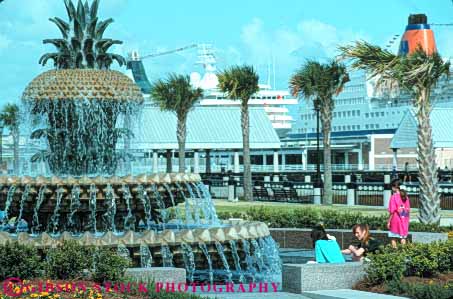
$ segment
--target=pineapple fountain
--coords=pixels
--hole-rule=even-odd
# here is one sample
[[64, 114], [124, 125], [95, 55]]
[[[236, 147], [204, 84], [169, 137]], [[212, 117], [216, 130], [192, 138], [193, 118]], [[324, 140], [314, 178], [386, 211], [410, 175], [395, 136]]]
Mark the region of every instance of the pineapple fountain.
[[76, 7], [71, 0], [64, 0], [69, 21], [51, 17], [61, 32], [63, 38], [43, 40], [57, 47], [56, 53], [45, 54], [39, 61], [44, 65], [51, 59], [55, 69], [40, 74], [27, 86], [23, 94], [23, 105], [32, 128], [31, 138], [44, 140], [46, 148], [33, 156], [31, 161], [44, 161], [54, 176], [21, 177], [7, 176], [0, 177], [0, 208], [2, 212], [0, 243], [14, 240], [42, 248], [56, 246], [66, 240], [75, 240], [83, 245], [116, 247], [119, 253], [131, 259], [136, 267], [184, 267], [189, 281], [265, 281], [282, 272], [277, 248], [264, 222], [219, 221], [209, 193], [197, 174], [165, 174], [116, 176], [119, 161], [127, 159], [128, 152], [118, 150], [117, 144], [121, 139], [126, 143], [131, 133], [129, 126], [143, 103], [143, 97], [138, 86], [122, 73], [108, 69], [115, 60], [122, 66], [125, 62], [122, 56], [106, 52], [110, 47], [122, 42], [102, 37], [111, 20], [99, 21], [97, 15], [99, 0], [93, 0], [91, 4], [79, 0]]

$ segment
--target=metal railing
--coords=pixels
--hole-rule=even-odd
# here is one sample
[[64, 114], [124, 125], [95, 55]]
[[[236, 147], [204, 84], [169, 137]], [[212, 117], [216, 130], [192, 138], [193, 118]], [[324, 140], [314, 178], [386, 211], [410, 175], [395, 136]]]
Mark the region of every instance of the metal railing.
[[333, 196], [332, 198], [333, 204], [347, 204], [347, 185], [345, 184], [334, 184], [332, 190], [333, 188]]
[[356, 205], [377, 206], [383, 206], [383, 195], [384, 187], [383, 183], [356, 183]]

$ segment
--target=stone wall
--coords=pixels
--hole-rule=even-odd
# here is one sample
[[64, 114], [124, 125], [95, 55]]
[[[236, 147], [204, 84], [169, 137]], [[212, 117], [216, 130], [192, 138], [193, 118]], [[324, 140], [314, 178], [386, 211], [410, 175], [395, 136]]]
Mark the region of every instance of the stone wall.
[[[311, 229], [281, 228], [269, 228], [271, 235], [276, 242], [279, 243], [280, 248], [295, 248], [312, 249], [312, 241], [310, 235]], [[426, 233], [416, 232], [409, 234], [409, 240], [412, 241], [422, 243], [444, 240], [448, 240], [448, 235], [444, 233]], [[334, 236], [342, 249], [346, 249], [354, 238], [351, 230], [341, 229], [327, 229], [327, 233]], [[385, 244], [389, 244], [390, 240], [387, 235], [388, 231], [376, 231], [372, 230], [371, 235], [375, 238], [382, 241]]]

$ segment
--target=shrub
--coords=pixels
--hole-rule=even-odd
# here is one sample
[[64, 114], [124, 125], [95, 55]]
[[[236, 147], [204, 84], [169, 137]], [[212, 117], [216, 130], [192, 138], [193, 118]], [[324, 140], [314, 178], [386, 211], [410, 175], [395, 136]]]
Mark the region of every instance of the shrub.
[[114, 251], [110, 249], [106, 248], [98, 248], [94, 254], [94, 271], [92, 272], [92, 276], [93, 280], [101, 283], [105, 281], [112, 281], [112, 282], [120, 280], [123, 276], [126, 270], [126, 268], [130, 266], [130, 260], [120, 256]]
[[365, 269], [367, 276], [368, 281], [372, 284], [376, 285], [385, 282], [394, 280], [398, 280], [402, 278], [406, 271], [406, 259], [404, 255], [400, 250], [396, 250], [390, 246], [386, 246], [382, 251], [375, 254], [370, 254], [369, 257], [370, 261], [367, 265]]
[[376, 285], [388, 281], [399, 279], [404, 276], [432, 277], [439, 273], [445, 273], [449, 271], [453, 268], [453, 260], [452, 256], [453, 250], [453, 241], [442, 242], [427, 244], [408, 244], [395, 249], [389, 246], [385, 247], [382, 251], [369, 256], [370, 261], [366, 268], [367, 275], [367, 279], [370, 283]]
[[386, 286], [389, 293], [397, 295], [409, 296], [410, 298], [419, 299], [448, 299], [453, 298], [453, 285], [447, 284], [442, 285], [440, 284], [436, 284], [410, 283], [404, 282], [397, 280], [389, 282]]
[[47, 249], [45, 267], [47, 276], [56, 279], [68, 279], [81, 277], [84, 269], [89, 269], [92, 263], [90, 258], [86, 258], [92, 255], [92, 248], [86, 246], [80, 245], [75, 241], [71, 240], [72, 241], [64, 241], [63, 244], [58, 247]]
[[35, 247], [24, 245], [22, 245], [17, 242], [8, 242], [5, 244], [0, 246], [1, 257], [0, 260], [0, 282], [9, 277], [15, 277], [25, 279], [36, 277], [39, 273], [40, 267], [40, 259], [37, 251]]
[[406, 276], [410, 276], [431, 277], [437, 273], [449, 271], [450, 265], [450, 257], [448, 247], [448, 243], [442, 243], [423, 244], [409, 244], [403, 248], [402, 252], [407, 258], [407, 271]]

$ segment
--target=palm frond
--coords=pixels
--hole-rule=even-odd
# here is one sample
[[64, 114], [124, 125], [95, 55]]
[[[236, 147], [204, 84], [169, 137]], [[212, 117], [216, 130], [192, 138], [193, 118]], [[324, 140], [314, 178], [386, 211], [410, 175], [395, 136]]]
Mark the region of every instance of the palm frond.
[[376, 85], [377, 89], [381, 91], [386, 89], [388, 90], [403, 89], [415, 94], [418, 90], [424, 86], [431, 86], [435, 85], [441, 76], [449, 76], [450, 63], [444, 62], [438, 53], [428, 54], [420, 47], [410, 55], [400, 56], [395, 55], [388, 51], [363, 41], [359, 41], [352, 45], [339, 47], [339, 50], [343, 53], [339, 56], [343, 59], [347, 59], [352, 62], [352, 68], [365, 70], [371, 78], [375, 77], [377, 81]]
[[151, 87], [151, 97], [159, 106], [162, 110], [175, 112], [178, 115], [183, 115], [192, 109], [195, 103], [202, 97], [203, 93], [202, 88], [195, 88], [191, 86], [189, 76], [171, 73], [166, 80], [159, 79], [154, 82]]
[[303, 98], [309, 101], [319, 101], [322, 106], [333, 106], [333, 96], [337, 95], [342, 91], [344, 86], [349, 80], [349, 76], [344, 65], [334, 60], [323, 64], [314, 60], [308, 60], [290, 79], [289, 84], [289, 88], [292, 95], [299, 98]]
[[258, 81], [259, 77], [253, 67], [249, 65], [244, 65], [242, 66], [234, 66], [227, 69], [217, 74], [219, 82], [218, 86], [221, 91], [227, 94], [228, 97], [232, 99], [238, 99], [244, 101], [248, 101], [252, 95], [259, 91]]

